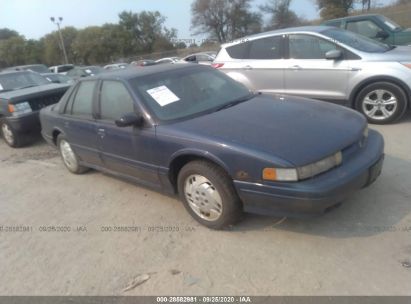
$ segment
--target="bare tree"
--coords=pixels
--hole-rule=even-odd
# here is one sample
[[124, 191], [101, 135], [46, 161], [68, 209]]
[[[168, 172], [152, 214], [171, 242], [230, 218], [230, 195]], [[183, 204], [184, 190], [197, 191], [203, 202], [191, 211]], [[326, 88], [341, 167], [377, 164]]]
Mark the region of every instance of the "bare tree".
[[251, 12], [250, 0], [195, 0], [192, 4], [191, 8], [192, 14], [191, 29], [195, 30], [194, 34], [208, 34], [210, 38], [216, 39], [220, 42], [224, 42], [250, 34], [261, 30], [261, 16], [257, 13]]
[[270, 19], [269, 23], [266, 28], [269, 29], [275, 29], [284, 28], [292, 26], [296, 26], [301, 25], [301, 21], [299, 17], [290, 9], [290, 7], [292, 0], [269, 0], [264, 6], [260, 6], [260, 10], [270, 15]]

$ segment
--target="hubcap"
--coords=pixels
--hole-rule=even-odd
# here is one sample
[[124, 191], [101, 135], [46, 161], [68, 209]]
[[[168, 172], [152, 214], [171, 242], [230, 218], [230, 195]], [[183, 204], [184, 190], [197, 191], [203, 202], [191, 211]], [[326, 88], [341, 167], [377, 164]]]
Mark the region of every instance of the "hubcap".
[[11, 130], [7, 124], [3, 123], [2, 126], [2, 132], [4, 137], [7, 142], [11, 145], [14, 143], [14, 138], [13, 134]]
[[66, 141], [65, 140], [61, 140], [60, 143], [60, 149], [62, 156], [63, 160], [67, 167], [74, 171], [76, 170], [77, 166], [77, 161], [74, 153], [71, 148], [70, 144]]
[[398, 101], [395, 95], [389, 91], [383, 90], [375, 90], [366, 95], [363, 101], [363, 105], [362, 105], [364, 113], [369, 117], [375, 120], [384, 120], [390, 118], [395, 112], [398, 106]]
[[185, 182], [184, 191], [185, 197], [190, 207], [199, 217], [208, 221], [215, 221], [221, 216], [223, 208], [222, 204], [222, 200], [220, 194], [214, 186], [208, 179], [203, 176], [195, 174], [188, 177]]

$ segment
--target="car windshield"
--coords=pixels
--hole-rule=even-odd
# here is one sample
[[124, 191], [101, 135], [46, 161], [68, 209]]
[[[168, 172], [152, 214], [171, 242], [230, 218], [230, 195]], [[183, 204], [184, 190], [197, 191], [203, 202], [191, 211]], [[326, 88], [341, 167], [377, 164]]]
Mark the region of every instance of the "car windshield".
[[384, 44], [355, 33], [340, 29], [335, 28], [331, 29], [327, 29], [321, 33], [339, 42], [358, 50], [363, 52], [374, 53], [383, 53], [388, 51], [393, 48], [390, 45]]
[[130, 82], [132, 86], [139, 96], [159, 120], [168, 121], [186, 119], [212, 112], [245, 100], [249, 99], [253, 96], [247, 88], [218, 71], [206, 68], [191, 68], [159, 73], [133, 79]]
[[0, 74], [0, 92], [5, 91], [16, 90], [29, 87], [37, 86], [47, 84], [49, 83], [45, 78], [38, 74], [31, 72], [19, 72], [17, 73], [10, 73]]

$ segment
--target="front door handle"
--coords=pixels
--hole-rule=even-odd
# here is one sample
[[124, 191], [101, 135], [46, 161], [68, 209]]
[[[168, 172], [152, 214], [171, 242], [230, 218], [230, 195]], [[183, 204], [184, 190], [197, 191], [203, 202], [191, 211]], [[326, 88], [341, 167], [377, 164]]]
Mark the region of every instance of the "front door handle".
[[98, 135], [102, 138], [106, 137], [105, 136], [105, 129], [99, 128], [98, 131]]
[[251, 70], [254, 68], [252, 66], [248, 65], [245, 66], [241, 68], [244, 70]]

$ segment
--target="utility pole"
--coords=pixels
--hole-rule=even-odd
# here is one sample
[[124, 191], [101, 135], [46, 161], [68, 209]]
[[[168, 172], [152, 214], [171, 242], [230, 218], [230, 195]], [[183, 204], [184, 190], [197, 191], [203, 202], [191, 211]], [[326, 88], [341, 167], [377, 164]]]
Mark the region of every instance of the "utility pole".
[[59, 16], [57, 21], [54, 17], [50, 17], [50, 20], [57, 25], [59, 36], [63, 52], [65, 63], [68, 64], [68, 60], [66, 51], [62, 34], [60, 29], [60, 25], [63, 20], [63, 18]]

